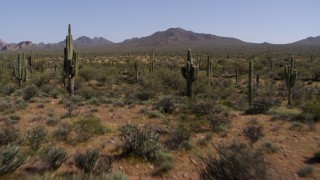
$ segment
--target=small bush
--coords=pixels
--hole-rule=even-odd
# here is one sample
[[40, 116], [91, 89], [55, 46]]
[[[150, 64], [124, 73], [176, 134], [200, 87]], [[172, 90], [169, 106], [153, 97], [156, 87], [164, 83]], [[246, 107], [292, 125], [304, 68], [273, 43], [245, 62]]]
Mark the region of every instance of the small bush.
[[54, 170], [58, 169], [61, 165], [62, 163], [66, 161], [68, 157], [68, 153], [62, 148], [57, 146], [48, 146], [50, 147], [46, 147], [41, 154], [41, 160], [45, 163], [44, 167], [48, 169], [52, 169]]
[[190, 133], [189, 130], [183, 128], [175, 130], [171, 133], [169, 138], [165, 143], [168, 148], [172, 150], [178, 149], [184, 141], [189, 141], [190, 137]]
[[99, 158], [99, 154], [97, 150], [86, 150], [86, 152], [81, 154], [77, 154], [75, 157], [75, 163], [76, 167], [82, 170], [86, 173], [87, 173], [91, 172], [94, 167], [94, 166]]
[[298, 174], [299, 177], [304, 177], [302, 178], [307, 177], [313, 174], [314, 170], [315, 169], [311, 166], [307, 166], [303, 167], [299, 170], [297, 174]]
[[165, 96], [163, 97], [155, 104], [155, 108], [159, 110], [160, 112], [165, 113], [170, 113], [174, 112], [175, 108], [175, 104], [173, 98], [174, 97], [169, 96]]
[[70, 125], [66, 123], [63, 124], [58, 127], [58, 128], [53, 131], [53, 137], [57, 139], [58, 140], [67, 140], [67, 138], [70, 133], [72, 129]]
[[17, 90], [18, 88], [16, 85], [12, 84], [8, 84], [8, 85], [4, 87], [3, 91], [5, 95], [10, 95], [15, 92], [16, 88]]
[[45, 128], [46, 127], [38, 126], [34, 128], [28, 131], [27, 130], [26, 138], [30, 146], [33, 151], [37, 151], [42, 145], [45, 141], [46, 140], [47, 132]]
[[4, 128], [0, 130], [0, 145], [4, 145], [13, 144], [17, 142], [18, 140], [19, 142], [19, 131], [17, 129], [11, 128]]
[[97, 150], [86, 150], [85, 152], [81, 154], [77, 154], [75, 157], [75, 163], [76, 167], [77, 167], [86, 173], [90, 173], [99, 174], [97, 175], [108, 172], [111, 170], [113, 162], [113, 158], [111, 157], [105, 157], [101, 156]]
[[269, 153], [275, 153], [278, 149], [272, 142], [268, 141], [266, 141], [263, 146], [266, 152]]
[[60, 121], [60, 119], [56, 118], [51, 118], [47, 120], [46, 123], [48, 126], [56, 126]]
[[156, 159], [155, 158], [156, 152], [161, 149], [161, 145], [159, 141], [159, 134], [154, 131], [151, 127], [147, 126], [140, 128], [134, 125], [125, 125], [120, 128], [121, 135], [120, 135], [122, 143], [122, 149], [124, 154], [127, 155], [136, 155], [139, 157], [145, 158], [151, 161]]
[[110, 131], [108, 128], [104, 127], [100, 120], [100, 119], [97, 118], [93, 116], [89, 116], [87, 117], [83, 117], [81, 118], [77, 121], [73, 123], [74, 128], [77, 133], [79, 134], [78, 139], [80, 141], [85, 141], [96, 135], [102, 135]]
[[253, 102], [251, 107], [245, 111], [245, 114], [262, 114], [268, 112], [272, 106], [272, 104], [270, 100], [264, 99], [259, 99], [254, 102]]
[[245, 136], [249, 139], [251, 143], [253, 143], [257, 142], [260, 138], [264, 136], [263, 131], [263, 127], [254, 125], [250, 125], [244, 129], [243, 132]]
[[320, 121], [320, 105], [319, 101], [313, 100], [314, 101], [310, 101], [305, 104], [302, 108], [303, 113], [310, 114], [314, 115], [313, 116], [313, 120], [316, 121]]
[[135, 95], [136, 98], [141, 101], [146, 101], [153, 98], [155, 96], [155, 92], [153, 90], [147, 89], [143, 89], [145, 90], [139, 90]]
[[19, 167], [26, 161], [27, 157], [26, 155], [20, 152], [20, 148], [15, 146], [6, 146], [5, 148], [0, 151], [0, 175], [1, 175], [15, 171], [18, 167]]
[[230, 128], [231, 122], [231, 121], [228, 114], [224, 113], [211, 113], [207, 118], [207, 119], [209, 122], [211, 129], [215, 132], [219, 132], [224, 131]]
[[38, 88], [34, 85], [30, 85], [32, 86], [28, 86], [23, 89], [23, 99], [25, 100], [29, 100], [36, 96], [37, 96], [38, 92]]
[[12, 104], [8, 101], [10, 100], [0, 100], [0, 112], [3, 112], [7, 110], [12, 108]]
[[156, 175], [160, 175], [172, 169], [173, 167], [174, 162], [174, 158], [169, 154], [161, 150], [160, 150], [156, 152], [156, 164], [158, 167], [153, 174]]
[[210, 113], [212, 110], [213, 106], [212, 102], [204, 101], [200, 101], [192, 105], [191, 109], [193, 113], [197, 115], [197, 116], [201, 116], [210, 114]]
[[199, 171], [200, 179], [237, 179], [241, 180], [254, 179], [267, 179], [267, 164], [264, 159], [265, 159], [263, 153], [260, 151], [255, 151], [245, 144], [234, 143], [229, 146], [222, 145], [218, 147], [214, 147], [217, 152], [218, 156], [213, 156], [214, 153], [209, 152], [206, 156], [199, 156]]

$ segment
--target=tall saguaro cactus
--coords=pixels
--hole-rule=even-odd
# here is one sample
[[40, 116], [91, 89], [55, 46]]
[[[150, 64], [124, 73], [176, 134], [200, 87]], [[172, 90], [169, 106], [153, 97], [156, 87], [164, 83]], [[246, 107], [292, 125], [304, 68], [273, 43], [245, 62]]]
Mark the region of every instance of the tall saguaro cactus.
[[31, 50], [31, 55], [29, 56], [28, 57], [27, 61], [29, 68], [30, 73], [34, 72], [33, 71], [33, 62], [34, 58], [33, 53]]
[[251, 59], [249, 62], [249, 71], [248, 75], [249, 73], [248, 90], [248, 97], [250, 107], [252, 105], [253, 97], [253, 85], [252, 81], [253, 69], [253, 62]]
[[207, 54], [207, 73], [208, 81], [208, 85], [210, 85], [211, 77], [211, 64], [212, 66], [210, 56], [211, 55]]
[[70, 96], [74, 95], [74, 77], [77, 75], [78, 71], [78, 64], [79, 62], [78, 57], [78, 52], [73, 49], [73, 41], [71, 31], [71, 25], [69, 24], [68, 30], [68, 34], [66, 37], [66, 46], [64, 49], [64, 77], [68, 79], [67, 88], [68, 91]]
[[14, 67], [14, 73], [15, 77], [18, 82], [20, 88], [22, 87], [22, 83], [23, 81], [26, 82], [27, 80], [27, 71], [25, 67], [24, 66], [24, 52], [22, 56], [23, 57], [22, 60], [19, 53], [18, 55], [17, 64], [18, 65]]
[[239, 57], [236, 64], [236, 71], [235, 69], [236, 73], [235, 71], [236, 77], [236, 85], [238, 85], [239, 79], [239, 66], [238, 68], [239, 64]]
[[135, 71], [135, 77], [136, 83], [138, 83], [138, 79], [139, 73], [138, 74], [139, 67], [137, 62], [136, 61], [134, 65]]
[[288, 105], [291, 106], [292, 104], [292, 95], [293, 89], [295, 85], [297, 77], [297, 72], [294, 68], [293, 70], [293, 57], [291, 57], [290, 62], [290, 66], [285, 66], [285, 80], [287, 88], [288, 98]]
[[187, 62], [185, 67], [181, 67], [181, 71], [183, 78], [187, 80], [187, 95], [188, 97], [192, 97], [193, 93], [192, 83], [193, 85], [193, 83], [196, 79], [198, 72], [198, 66], [195, 66], [193, 63], [191, 55], [191, 51], [189, 48], [187, 55]]
[[150, 73], [152, 74], [154, 72], [155, 64], [155, 60], [154, 56], [155, 58], [154, 51], [153, 49], [152, 51], [151, 58], [150, 62], [151, 60], [150, 65]]

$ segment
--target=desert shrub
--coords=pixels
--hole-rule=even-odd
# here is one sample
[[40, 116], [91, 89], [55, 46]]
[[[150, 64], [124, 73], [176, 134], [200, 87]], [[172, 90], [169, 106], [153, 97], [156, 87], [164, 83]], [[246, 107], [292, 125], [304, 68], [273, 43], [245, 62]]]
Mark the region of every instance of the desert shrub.
[[47, 85], [50, 79], [50, 77], [49, 73], [37, 73], [37, 75], [36, 76], [32, 78], [31, 83], [38, 87], [40, 87], [44, 85]]
[[165, 143], [168, 148], [172, 150], [178, 149], [184, 142], [189, 141], [190, 137], [190, 131], [187, 129], [183, 128], [179, 128], [175, 130], [170, 134], [170, 135], [168, 139]]
[[206, 117], [209, 123], [211, 130], [215, 132], [219, 132], [224, 131], [230, 128], [231, 122], [229, 115], [227, 113], [223, 113], [219, 112], [221, 113], [212, 113]]
[[20, 152], [20, 148], [16, 146], [7, 146], [0, 150], [0, 175], [1, 175], [15, 171], [18, 167], [19, 167], [26, 161], [27, 157], [26, 155]]
[[99, 174], [103, 173], [108, 172], [111, 170], [113, 162], [113, 158], [109, 157], [105, 157], [101, 156], [97, 150], [86, 150], [84, 153], [76, 154], [75, 159], [75, 163], [76, 167], [80, 169], [86, 173], [90, 173]]
[[79, 76], [86, 80], [87, 81], [96, 79], [95, 78], [95, 76], [97, 73], [95, 68], [91, 66], [85, 66], [79, 70]]
[[144, 89], [142, 90], [138, 90], [138, 91], [135, 95], [136, 98], [141, 101], [146, 101], [153, 98], [155, 96], [155, 92], [149, 89]]
[[212, 133], [208, 133], [206, 134], [205, 134], [204, 138], [199, 140], [198, 140], [197, 144], [201, 146], [203, 146], [208, 145], [206, 144], [212, 140]]
[[320, 105], [319, 101], [313, 100], [314, 101], [309, 101], [302, 106], [302, 109], [303, 113], [307, 114], [311, 114], [313, 116], [313, 120], [316, 121], [320, 121]]
[[85, 79], [81, 78], [83, 77], [76, 76], [75, 79], [74, 89], [77, 93], [77, 91], [83, 89], [86, 85], [86, 83]]
[[11, 128], [2, 128], [0, 131], [0, 145], [5, 145], [17, 143], [19, 140], [19, 131], [17, 129]]
[[267, 164], [264, 159], [264, 154], [260, 151], [251, 149], [249, 146], [242, 144], [234, 143], [228, 146], [224, 145], [220, 145], [219, 147], [214, 147], [217, 152], [217, 156], [212, 155], [216, 153], [209, 152], [206, 156], [199, 156], [199, 171], [200, 179], [237, 179], [241, 180], [254, 179], [267, 179]]
[[83, 117], [81, 118], [77, 121], [73, 123], [73, 126], [75, 130], [79, 135], [78, 136], [78, 140], [81, 141], [85, 141], [96, 135], [102, 135], [110, 131], [108, 128], [104, 127], [104, 126], [99, 119], [93, 116], [89, 116], [87, 117]]
[[263, 131], [263, 127], [261, 126], [254, 125], [250, 125], [244, 129], [243, 132], [245, 136], [249, 139], [251, 143], [253, 143], [257, 142], [260, 138], [264, 136]]
[[49, 118], [46, 122], [47, 125], [50, 126], [56, 126], [60, 121], [60, 119], [58, 118]]
[[32, 98], [37, 96], [38, 94], [38, 89], [35, 85], [31, 85], [26, 87], [23, 89], [23, 99], [26, 100], [30, 100]]
[[58, 140], [67, 140], [67, 138], [70, 133], [72, 129], [70, 125], [66, 123], [63, 123], [63, 124], [58, 127], [58, 128], [53, 131], [53, 137]]
[[310, 158], [309, 161], [309, 162], [316, 163], [320, 163], [320, 151], [316, 152], [313, 156], [313, 157]]
[[305, 166], [303, 167], [297, 172], [298, 176], [303, 178], [308, 177], [312, 175], [314, 171], [314, 168], [311, 166]]
[[275, 153], [278, 149], [272, 142], [268, 141], [266, 141], [263, 146], [264, 150], [268, 153]]
[[160, 112], [165, 113], [170, 113], [174, 112], [175, 109], [175, 107], [176, 109], [174, 100], [172, 96], [165, 96], [163, 97], [154, 105], [156, 109], [158, 109]]
[[85, 150], [87, 151], [81, 154], [77, 154], [75, 157], [75, 163], [76, 167], [82, 170], [86, 173], [87, 173], [91, 172], [93, 168], [99, 157], [99, 154], [97, 150]]
[[20, 116], [19, 116], [15, 114], [11, 115], [10, 115], [8, 119], [8, 122], [11, 124], [17, 124], [20, 120], [21, 119]]
[[29, 145], [33, 151], [37, 151], [42, 145], [45, 141], [46, 140], [47, 132], [44, 126], [38, 126], [31, 129], [32, 130], [27, 131], [26, 135], [26, 139]]
[[201, 101], [194, 103], [191, 107], [191, 111], [198, 116], [206, 115], [210, 114], [211, 111], [213, 107], [213, 103], [208, 101]]
[[3, 89], [3, 93], [6, 95], [10, 95], [15, 92], [16, 88], [17, 89], [19, 88], [15, 85], [13, 84], [10, 84], [6, 85]]
[[47, 169], [52, 169], [54, 170], [60, 167], [62, 163], [66, 161], [68, 157], [68, 153], [62, 148], [57, 146], [49, 146], [45, 148], [41, 154], [41, 159], [44, 163], [44, 167]]
[[156, 162], [157, 168], [153, 174], [156, 175], [160, 175], [172, 169], [173, 167], [174, 162], [174, 158], [170, 154], [165, 152], [161, 150], [158, 150], [156, 153]]
[[99, 105], [100, 104], [100, 100], [98, 98], [94, 97], [90, 98], [87, 102], [88, 104], [95, 105]]
[[0, 112], [2, 112], [12, 108], [12, 104], [8, 101], [10, 100], [1, 99], [3, 100], [0, 100]]
[[122, 143], [121, 148], [122, 146], [123, 154], [128, 155], [135, 155], [139, 157], [145, 158], [149, 160], [153, 160], [157, 157], [155, 157], [157, 151], [161, 149], [161, 145], [159, 141], [159, 134], [156, 132], [150, 127], [149, 126], [139, 127], [133, 125], [129, 125], [131, 124], [120, 127], [120, 132], [121, 132], [120, 136]]
[[99, 93], [98, 92], [98, 91], [91, 87], [86, 87], [79, 89], [77, 92], [77, 93], [80, 97], [81, 96], [87, 100], [94, 97], [97, 97]]
[[114, 172], [104, 175], [103, 173], [102, 177], [103, 175], [102, 179], [109, 180], [126, 180], [128, 179], [123, 173], [119, 172]]
[[269, 110], [272, 106], [272, 102], [270, 100], [264, 99], [261, 98], [261, 99], [256, 100], [253, 102], [251, 107], [245, 111], [245, 114], [260, 114], [268, 112]]

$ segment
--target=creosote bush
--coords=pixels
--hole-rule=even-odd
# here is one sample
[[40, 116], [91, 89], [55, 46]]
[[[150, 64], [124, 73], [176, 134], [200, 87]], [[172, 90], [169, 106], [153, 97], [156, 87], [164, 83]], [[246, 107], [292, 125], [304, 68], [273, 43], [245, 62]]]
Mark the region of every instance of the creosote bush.
[[272, 102], [270, 100], [264, 99], [260, 98], [262, 99], [259, 99], [253, 102], [251, 107], [245, 111], [245, 114], [262, 114], [268, 112], [272, 106]]
[[14, 171], [19, 167], [26, 161], [27, 157], [26, 155], [20, 152], [20, 147], [16, 146], [6, 146], [0, 149], [0, 176], [4, 174], [9, 173]]
[[18, 142], [19, 142], [19, 131], [17, 129], [11, 128], [4, 128], [0, 129], [0, 145], [5, 145], [14, 144]]
[[38, 126], [31, 129], [32, 130], [27, 131], [26, 135], [26, 139], [27, 139], [29, 145], [33, 151], [37, 151], [42, 145], [45, 141], [46, 140], [47, 132], [45, 128], [46, 127]]
[[175, 103], [173, 97], [171, 96], [166, 96], [162, 97], [155, 105], [155, 108], [159, 110], [160, 112], [165, 113], [173, 113], [176, 107], [175, 108]]
[[41, 152], [41, 159], [44, 163], [44, 168], [46, 169], [50, 169], [55, 170], [59, 168], [62, 164], [63, 163], [67, 160], [68, 156], [68, 153], [62, 148], [58, 146], [48, 146], [44, 148], [43, 152]]
[[200, 179], [206, 180], [209, 179], [217, 179], [221, 180], [228, 179], [237, 179], [241, 180], [254, 179], [268, 179], [267, 166], [264, 156], [263, 151], [255, 150], [244, 144], [240, 144], [236, 142], [230, 145], [221, 145], [217, 147], [214, 147], [217, 152], [217, 156], [214, 156], [215, 153], [208, 152], [206, 156], [199, 156], [199, 173]]
[[169, 138], [168, 139], [165, 143], [168, 148], [172, 150], [178, 149], [182, 144], [188, 141], [189, 141], [190, 137], [190, 131], [188, 129], [184, 128], [178, 128], [171, 133]]
[[244, 129], [243, 132], [245, 136], [249, 139], [251, 143], [253, 143], [257, 142], [260, 138], [264, 136], [263, 131], [263, 127], [261, 126], [254, 125], [250, 125]]
[[32, 86], [28, 86], [23, 89], [23, 99], [26, 100], [30, 100], [32, 98], [37, 96], [38, 94], [38, 88], [34, 85], [30, 85]]
[[148, 126], [140, 127], [133, 125], [129, 124], [129, 125], [122, 126], [120, 129], [121, 135], [120, 135], [122, 143], [122, 150], [125, 155], [135, 155], [139, 157], [145, 158], [151, 161], [156, 159], [156, 152], [162, 148], [162, 147], [159, 141], [159, 134], [152, 129], [152, 128]]

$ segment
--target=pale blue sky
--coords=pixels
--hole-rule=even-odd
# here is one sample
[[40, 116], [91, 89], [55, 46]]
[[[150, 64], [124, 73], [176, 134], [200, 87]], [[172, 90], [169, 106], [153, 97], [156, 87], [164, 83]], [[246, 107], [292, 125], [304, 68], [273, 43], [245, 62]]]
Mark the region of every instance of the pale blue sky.
[[37, 43], [41, 42], [50, 43], [57, 42], [65, 38], [67, 31], [67, 24], [71, 22], [74, 39], [83, 35], [91, 37], [101, 36], [115, 42], [120, 42], [129, 38], [147, 36], [157, 31], [163, 31], [169, 28], [178, 27], [196, 32], [207, 33], [221, 36], [234, 37], [247, 42], [256, 42], [287, 43], [302, 39], [311, 36], [320, 36], [320, 0], [7, 0], [0, 3], [1, 17], [0, 38], [8, 42], [19, 42], [23, 40], [30, 40]]

